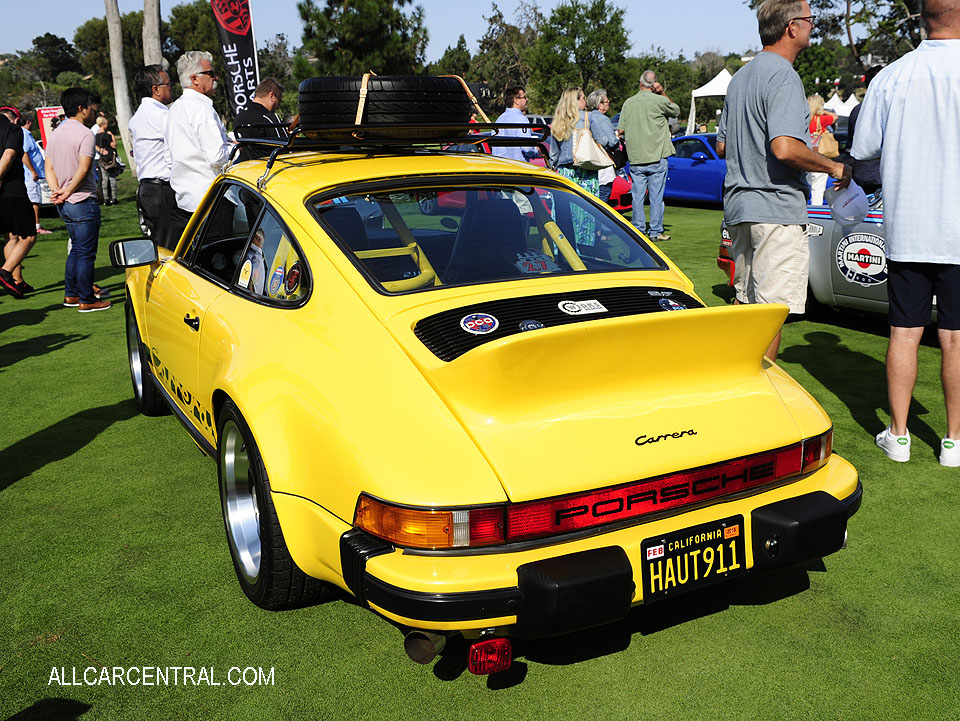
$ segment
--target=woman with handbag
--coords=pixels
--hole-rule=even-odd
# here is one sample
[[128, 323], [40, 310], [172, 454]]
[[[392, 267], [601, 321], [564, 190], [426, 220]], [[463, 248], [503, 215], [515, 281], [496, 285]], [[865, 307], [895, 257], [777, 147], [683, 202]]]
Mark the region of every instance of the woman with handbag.
[[551, 165], [563, 176], [570, 179], [595, 196], [599, 196], [598, 170], [592, 168], [574, 165], [574, 148], [577, 130], [584, 130], [586, 126], [586, 99], [581, 88], [575, 87], [564, 91], [556, 107], [551, 125], [551, 133], [549, 151]]
[[[589, 112], [590, 130], [596, 142], [613, 158], [614, 151], [620, 146], [620, 141], [610, 119], [606, 114], [610, 107], [610, 101], [605, 89], [596, 89], [587, 96], [586, 107]], [[608, 167], [598, 170], [599, 193], [598, 197], [605, 202], [609, 200], [616, 175], [615, 162]]]
[[97, 157], [103, 192], [103, 205], [117, 205], [117, 178], [120, 168], [116, 150], [117, 146], [115, 136], [107, 128], [108, 122], [105, 117], [101, 116], [96, 119], [96, 124], [100, 127], [100, 131], [96, 136], [96, 143]]
[[[824, 112], [824, 100], [818, 93], [807, 97], [810, 114], [810, 122], [809, 129], [812, 148], [827, 157], [837, 157], [839, 151], [830, 129], [835, 124], [836, 116], [828, 112]], [[827, 181], [827, 173], [807, 172], [807, 181], [810, 187], [810, 205], [822, 205]]]

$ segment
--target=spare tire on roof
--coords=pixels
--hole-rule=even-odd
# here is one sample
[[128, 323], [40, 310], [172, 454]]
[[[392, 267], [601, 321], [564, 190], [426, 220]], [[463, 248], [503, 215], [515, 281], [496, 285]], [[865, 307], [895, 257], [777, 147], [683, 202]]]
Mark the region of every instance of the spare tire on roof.
[[[379, 124], [410, 125], [444, 123], [461, 124], [469, 122], [474, 107], [465, 89], [457, 78], [422, 76], [372, 76], [368, 79], [366, 100], [361, 120], [362, 124]], [[300, 125], [304, 131], [315, 131], [324, 126], [336, 125], [343, 126], [354, 125], [360, 100], [361, 76], [307, 78], [299, 85], [299, 103]], [[395, 130], [368, 131], [366, 137], [405, 137], [404, 131], [399, 128]], [[444, 135], [435, 131], [422, 131], [405, 136], [423, 139], [431, 135]]]

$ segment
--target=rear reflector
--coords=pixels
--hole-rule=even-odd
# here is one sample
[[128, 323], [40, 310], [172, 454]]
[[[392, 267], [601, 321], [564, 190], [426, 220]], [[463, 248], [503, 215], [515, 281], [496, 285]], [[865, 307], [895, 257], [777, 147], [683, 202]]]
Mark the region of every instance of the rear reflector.
[[468, 654], [468, 670], [475, 675], [487, 675], [509, 669], [512, 662], [512, 645], [510, 639], [505, 637], [498, 637], [477, 642], [471, 645]]

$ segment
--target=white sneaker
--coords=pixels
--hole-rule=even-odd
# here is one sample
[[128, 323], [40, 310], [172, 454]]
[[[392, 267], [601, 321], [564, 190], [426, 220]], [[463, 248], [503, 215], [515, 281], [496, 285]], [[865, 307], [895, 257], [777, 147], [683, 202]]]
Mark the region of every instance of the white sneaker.
[[[876, 445], [892, 460], [899, 462], [907, 462], [910, 458], [910, 453], [911, 439], [908, 431], [905, 436], [897, 436], [892, 434], [889, 426], [876, 436]], [[957, 450], [957, 465], [960, 465], [960, 449]]]
[[939, 457], [939, 461], [942, 466], [951, 467], [960, 467], [960, 440], [956, 440], [944, 437], [941, 442], [941, 448]]

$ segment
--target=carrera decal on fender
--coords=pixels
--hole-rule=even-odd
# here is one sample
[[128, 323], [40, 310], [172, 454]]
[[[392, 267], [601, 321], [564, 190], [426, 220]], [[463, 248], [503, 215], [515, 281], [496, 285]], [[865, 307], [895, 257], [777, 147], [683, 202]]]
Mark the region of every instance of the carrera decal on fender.
[[884, 239], [876, 235], [865, 233], [854, 233], [843, 238], [838, 244], [836, 252], [836, 261], [838, 269], [848, 282], [855, 283], [865, 287], [884, 283], [887, 278], [887, 266]]
[[153, 368], [153, 374], [169, 392], [172, 397], [177, 399], [184, 408], [190, 409], [195, 419], [209, 432], [213, 432], [212, 418], [210, 412], [202, 407], [193, 394], [183, 386], [162, 362], [157, 353], [156, 349], [151, 348], [150, 363]]

